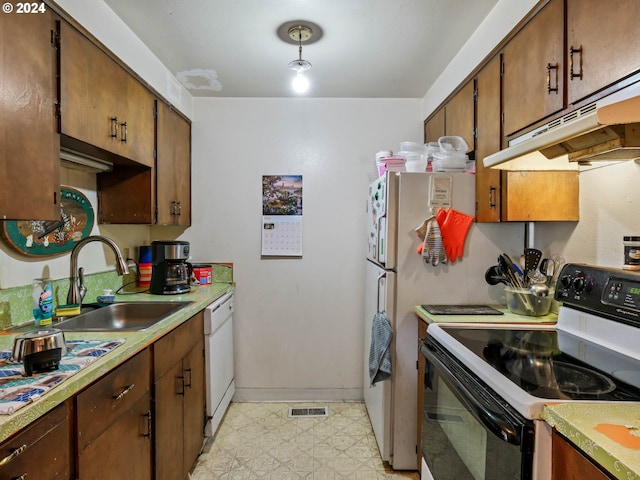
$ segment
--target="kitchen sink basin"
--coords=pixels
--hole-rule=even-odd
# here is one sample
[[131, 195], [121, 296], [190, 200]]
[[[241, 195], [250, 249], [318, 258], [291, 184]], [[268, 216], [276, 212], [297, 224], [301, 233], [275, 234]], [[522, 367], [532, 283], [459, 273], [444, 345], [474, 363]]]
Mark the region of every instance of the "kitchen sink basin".
[[183, 308], [191, 302], [125, 302], [121, 303], [114, 303], [76, 316], [54, 324], [53, 327], [65, 331], [139, 331], [144, 330]]

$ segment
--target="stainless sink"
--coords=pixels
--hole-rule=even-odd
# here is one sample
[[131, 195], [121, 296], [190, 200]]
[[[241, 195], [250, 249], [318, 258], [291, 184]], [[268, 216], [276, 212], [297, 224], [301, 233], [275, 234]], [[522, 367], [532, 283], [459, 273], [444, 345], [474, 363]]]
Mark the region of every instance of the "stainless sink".
[[183, 308], [191, 302], [125, 302], [111, 304], [79, 315], [52, 325], [53, 327], [66, 331], [139, 331], [144, 330]]

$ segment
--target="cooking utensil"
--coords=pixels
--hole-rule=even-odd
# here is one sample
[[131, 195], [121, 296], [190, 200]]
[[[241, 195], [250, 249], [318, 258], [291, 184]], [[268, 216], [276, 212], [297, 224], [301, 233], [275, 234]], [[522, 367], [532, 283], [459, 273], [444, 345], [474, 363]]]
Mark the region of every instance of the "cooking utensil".
[[536, 313], [530, 301], [529, 297], [521, 292], [524, 288], [524, 282], [521, 275], [517, 271], [516, 267], [511, 259], [508, 255], [503, 253], [498, 258], [498, 264], [501, 270], [507, 278], [511, 286], [515, 291], [515, 295], [519, 298], [521, 303], [525, 310], [532, 314]]
[[524, 272], [526, 276], [530, 272], [535, 272], [539, 267], [540, 262], [542, 257], [542, 253], [540, 250], [532, 248], [526, 248], [524, 252], [525, 261]]
[[67, 353], [67, 349], [64, 334], [60, 329], [43, 329], [21, 334], [15, 337], [10, 362], [23, 363], [25, 372], [25, 376], [30, 376], [35, 372], [44, 371], [48, 371], [57, 369], [62, 356]]
[[507, 285], [511, 284], [509, 282], [500, 269], [499, 266], [495, 265], [488, 268], [485, 274], [485, 278], [486, 282], [490, 285], [495, 285], [499, 283]]

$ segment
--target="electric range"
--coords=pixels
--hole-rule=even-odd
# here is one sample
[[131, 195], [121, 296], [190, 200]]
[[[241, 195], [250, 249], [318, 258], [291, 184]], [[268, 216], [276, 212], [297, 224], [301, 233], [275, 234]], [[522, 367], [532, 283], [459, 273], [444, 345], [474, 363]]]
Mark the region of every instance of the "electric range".
[[[428, 368], [425, 380], [425, 412], [423, 428], [442, 435], [439, 440], [423, 439], [423, 454], [428, 468], [436, 480], [475, 478], [528, 479], [548, 478], [550, 470], [550, 430], [539, 417], [545, 405], [572, 402], [640, 402], [640, 274], [631, 271], [568, 263], [559, 275], [554, 298], [562, 303], [556, 325], [492, 324], [433, 324], [428, 327], [427, 336], [420, 350], [426, 358]], [[499, 472], [487, 473], [505, 457], [513, 458], [513, 463]], [[450, 445], [456, 453], [449, 458], [437, 451], [438, 443]], [[458, 435], [452, 417], [461, 418], [467, 424]], [[501, 442], [490, 440], [494, 434]], [[451, 467], [460, 464], [460, 470]]]

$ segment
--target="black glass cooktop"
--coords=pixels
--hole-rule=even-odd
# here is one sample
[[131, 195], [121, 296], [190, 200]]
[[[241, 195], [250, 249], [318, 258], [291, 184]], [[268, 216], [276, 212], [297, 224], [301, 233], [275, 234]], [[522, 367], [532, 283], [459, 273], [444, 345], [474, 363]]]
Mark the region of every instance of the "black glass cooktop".
[[640, 361], [558, 330], [531, 330], [452, 327], [443, 329], [500, 373], [533, 396], [551, 399], [619, 401], [640, 401]]

